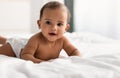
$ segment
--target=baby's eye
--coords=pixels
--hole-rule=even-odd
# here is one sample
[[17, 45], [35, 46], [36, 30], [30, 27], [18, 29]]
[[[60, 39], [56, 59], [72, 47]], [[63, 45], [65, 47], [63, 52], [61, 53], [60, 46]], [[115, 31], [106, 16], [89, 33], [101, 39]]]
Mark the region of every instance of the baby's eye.
[[57, 26], [63, 26], [63, 24], [62, 23], [58, 23]]
[[50, 25], [52, 23], [50, 21], [46, 21], [46, 24]]

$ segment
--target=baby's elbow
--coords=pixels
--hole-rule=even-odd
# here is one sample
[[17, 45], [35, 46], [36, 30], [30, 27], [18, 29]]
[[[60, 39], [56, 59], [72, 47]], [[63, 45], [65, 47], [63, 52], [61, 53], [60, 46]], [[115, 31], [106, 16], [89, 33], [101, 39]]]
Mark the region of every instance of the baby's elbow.
[[20, 57], [21, 59], [28, 60], [27, 57], [28, 59], [28, 54], [21, 54]]
[[81, 56], [79, 50], [75, 49], [77, 50], [74, 50], [71, 54], [71, 56]]

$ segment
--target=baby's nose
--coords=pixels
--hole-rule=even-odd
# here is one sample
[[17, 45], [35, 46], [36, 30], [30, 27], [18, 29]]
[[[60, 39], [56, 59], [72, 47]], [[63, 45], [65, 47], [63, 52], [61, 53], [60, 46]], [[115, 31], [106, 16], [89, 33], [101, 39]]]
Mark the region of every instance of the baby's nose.
[[57, 26], [55, 24], [53, 27], [52, 25], [52, 30], [57, 30]]

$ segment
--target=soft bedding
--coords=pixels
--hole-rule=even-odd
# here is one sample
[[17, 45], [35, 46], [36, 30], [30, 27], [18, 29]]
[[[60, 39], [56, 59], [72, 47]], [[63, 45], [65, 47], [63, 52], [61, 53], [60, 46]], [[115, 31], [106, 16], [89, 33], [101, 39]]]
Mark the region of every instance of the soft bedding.
[[30, 61], [26, 61], [18, 58], [10, 57], [4, 55], [0, 55], [0, 78], [120, 78], [120, 44], [119, 40], [116, 40], [104, 37], [97, 34], [89, 33], [66, 33], [65, 36], [69, 38], [69, 39], [72, 43], [74, 45], [79, 49], [81, 53], [81, 57], [76, 56], [72, 56], [68, 57], [65, 53], [63, 49], [61, 52], [61, 55], [64, 56], [56, 59], [52, 59], [48, 61], [40, 63], [34, 63]]
[[63, 58], [59, 58], [37, 64], [34, 63], [30, 61], [26, 61], [16, 58], [14, 58], [0, 55], [0, 78], [120, 78], [120, 54], [115, 54], [113, 55], [104, 55], [88, 58], [83, 58], [75, 56], [67, 57]]

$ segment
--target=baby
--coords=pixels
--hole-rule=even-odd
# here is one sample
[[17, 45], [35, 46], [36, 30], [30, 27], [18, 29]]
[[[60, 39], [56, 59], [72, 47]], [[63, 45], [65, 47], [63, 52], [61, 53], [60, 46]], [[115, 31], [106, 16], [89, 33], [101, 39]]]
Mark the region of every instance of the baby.
[[[42, 30], [38, 33], [34, 35], [26, 42], [21, 42], [25, 40], [19, 40], [17, 41], [16, 39], [8, 39], [3, 40], [5, 43], [5, 40], [6, 40], [6, 43], [1, 46], [0, 49], [0, 54], [4, 54], [10, 56], [16, 56], [21, 58], [22, 59], [26, 60], [30, 60], [34, 62], [35, 63], [39, 63], [43, 61], [46, 61], [52, 59], [58, 58], [60, 53], [62, 49], [64, 49], [66, 53], [70, 56], [80, 56], [80, 53], [76, 47], [74, 47], [64, 35], [64, 34], [70, 27], [70, 25], [68, 23], [70, 19], [70, 13], [68, 9], [65, 5], [61, 3], [56, 1], [51, 1], [53, 2], [49, 2], [43, 6], [40, 12], [40, 18], [37, 22], [39, 29], [41, 29]], [[19, 49], [18, 51], [14, 49], [15, 43], [13, 46], [12, 42], [14, 41], [16, 40], [16, 44], [17, 44], [19, 43], [19, 47], [15, 47]], [[23, 43], [25, 44], [22, 44]]]

